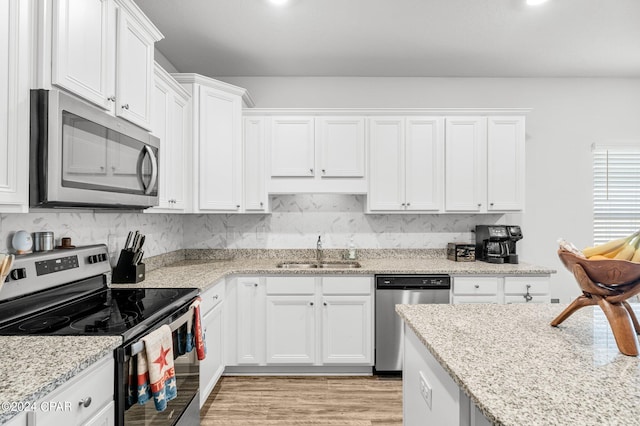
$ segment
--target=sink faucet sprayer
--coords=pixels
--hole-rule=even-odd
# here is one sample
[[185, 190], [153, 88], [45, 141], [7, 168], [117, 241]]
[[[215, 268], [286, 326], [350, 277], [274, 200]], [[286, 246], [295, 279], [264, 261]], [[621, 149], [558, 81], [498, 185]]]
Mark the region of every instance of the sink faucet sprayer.
[[323, 254], [322, 250], [323, 250], [321, 238], [321, 236], [319, 236], [317, 241], [316, 254], [316, 259], [318, 264], [320, 264], [322, 262], [323, 258]]

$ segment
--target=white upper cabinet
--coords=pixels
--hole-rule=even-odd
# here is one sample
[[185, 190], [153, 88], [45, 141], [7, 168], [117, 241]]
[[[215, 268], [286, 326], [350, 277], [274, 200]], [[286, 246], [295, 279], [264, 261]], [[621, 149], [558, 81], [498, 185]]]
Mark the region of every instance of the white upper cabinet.
[[[366, 147], [365, 118], [360, 116], [288, 115], [264, 115], [266, 134], [268, 155], [268, 193], [366, 193]], [[258, 118], [259, 110], [250, 114], [247, 118]]]
[[368, 205], [370, 211], [388, 211], [403, 210], [405, 201], [404, 186], [405, 173], [404, 166], [404, 117], [381, 117], [370, 119], [369, 146], [370, 153]]
[[487, 117], [458, 117], [446, 119], [446, 212], [467, 212], [478, 213], [520, 211], [524, 206], [524, 155], [525, 121], [523, 116], [491, 116]]
[[[50, 77], [51, 84], [65, 89], [93, 103], [146, 129], [151, 128], [151, 100], [153, 88], [154, 44], [163, 36], [131, 0], [42, 0], [39, 27], [37, 36], [39, 52], [38, 86], [47, 87], [49, 79], [49, 55], [51, 64]], [[51, 37], [45, 32], [51, 21]]]
[[111, 109], [115, 94], [113, 85], [115, 56], [115, 8], [113, 0], [59, 0], [54, 4], [53, 19], [52, 62], [51, 79], [53, 84], [64, 88], [107, 110]]
[[488, 117], [487, 162], [487, 191], [488, 211], [517, 211], [524, 209], [525, 166], [525, 117], [516, 117], [502, 116], [502, 117]]
[[156, 63], [151, 123], [151, 132], [160, 139], [160, 154], [159, 159], [161, 172], [159, 176], [159, 205], [146, 211], [153, 212], [166, 212], [167, 210], [181, 212], [188, 212], [186, 199], [187, 189], [186, 163], [187, 155], [190, 150], [190, 128], [191, 118], [189, 93]]
[[314, 177], [314, 151], [315, 147], [314, 140], [314, 117], [299, 117], [272, 117], [271, 128], [271, 177], [305, 177], [310, 178]]
[[18, 0], [5, 0], [0, 2], [0, 73], [0, 151], [0, 212], [26, 212], [28, 208], [29, 132], [29, 2]]
[[243, 204], [243, 182], [242, 107], [243, 101], [250, 103], [246, 90], [223, 82], [196, 74], [173, 74], [174, 78], [182, 85], [191, 96], [192, 119], [192, 155], [188, 165], [192, 163], [193, 174], [190, 179], [193, 183], [193, 211], [205, 213], [240, 213], [245, 211]]
[[358, 117], [351, 118], [347, 117], [317, 117], [316, 122], [316, 140], [319, 145], [319, 170], [321, 178], [344, 177], [365, 177], [365, 129], [364, 118]]
[[370, 119], [369, 141], [370, 145], [370, 170], [368, 204], [368, 211], [406, 212], [411, 211], [438, 212], [442, 208], [443, 166], [443, 117], [377, 117]]
[[445, 203], [446, 210], [452, 212], [486, 212], [486, 139], [486, 117], [455, 117], [446, 119], [445, 156], [446, 160]]
[[245, 211], [258, 212], [267, 212], [269, 208], [268, 205], [268, 196], [266, 187], [265, 155], [266, 153], [265, 140], [265, 122], [264, 118], [256, 117], [250, 117], [244, 119], [244, 203]]

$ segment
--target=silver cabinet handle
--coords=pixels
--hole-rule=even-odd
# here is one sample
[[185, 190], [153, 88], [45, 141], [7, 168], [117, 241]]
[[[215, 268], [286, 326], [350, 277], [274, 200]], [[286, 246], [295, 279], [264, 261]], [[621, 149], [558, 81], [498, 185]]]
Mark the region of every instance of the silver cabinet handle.
[[259, 204], [261, 207], [265, 204], [261, 201]]
[[239, 204], [235, 206], [237, 207], [235, 208], [240, 209], [240, 205]]
[[213, 300], [217, 300], [219, 297], [219, 295], [214, 295], [213, 298]]
[[327, 303], [325, 302], [322, 303], [324, 304], [322, 305], [327, 306]]
[[492, 202], [491, 201], [490, 206], [494, 206], [494, 203]]
[[477, 206], [478, 207], [480, 208], [482, 205], [481, 203], [478, 203]]
[[476, 284], [473, 286], [477, 289], [480, 287], [478, 286], [480, 285]]
[[323, 174], [326, 174], [326, 170], [324, 169], [321, 170]]
[[405, 207], [403, 206], [407, 205], [405, 203], [401, 203], [401, 206]]
[[526, 294], [523, 296], [526, 302], [530, 302], [533, 298], [530, 294], [529, 291], [532, 285], [528, 284], [526, 286]]
[[123, 109], [129, 110], [129, 104], [124, 104], [120, 107]]
[[314, 172], [314, 169], [312, 168], [309, 169], [311, 174], [315, 173]]
[[254, 287], [258, 287], [258, 284], [256, 283], [254, 283]]
[[411, 205], [408, 201], [406, 204], [407, 207]]
[[80, 400], [78, 405], [80, 406], [84, 406], [85, 408], [90, 406], [92, 402], [92, 398], [89, 396], [85, 398]]
[[115, 95], [113, 95], [107, 98], [107, 100], [111, 102], [115, 102], [116, 100], [116, 99]]
[[312, 306], [315, 304], [312, 302], [311, 301], [309, 305]]

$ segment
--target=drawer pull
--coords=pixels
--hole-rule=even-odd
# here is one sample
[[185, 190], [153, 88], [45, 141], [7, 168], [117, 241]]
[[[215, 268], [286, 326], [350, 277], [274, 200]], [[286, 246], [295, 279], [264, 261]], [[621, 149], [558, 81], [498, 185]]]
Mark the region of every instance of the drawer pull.
[[526, 287], [526, 294], [523, 296], [526, 302], [530, 302], [533, 298], [530, 294], [529, 291], [531, 287], [531, 285], [527, 284]]
[[84, 406], [85, 408], [90, 406], [92, 402], [92, 398], [89, 396], [85, 398], [80, 400], [78, 405], [80, 406]]

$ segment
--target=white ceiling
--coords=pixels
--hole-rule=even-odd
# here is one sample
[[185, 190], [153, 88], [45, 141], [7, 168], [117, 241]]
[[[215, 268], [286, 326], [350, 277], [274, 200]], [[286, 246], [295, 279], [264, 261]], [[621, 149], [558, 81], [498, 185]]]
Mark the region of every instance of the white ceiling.
[[213, 77], [232, 76], [346, 76], [507, 77], [640, 77], [640, 0], [552, 0], [538, 7], [525, 6], [525, 0], [291, 0], [287, 7], [274, 7], [264, 0], [135, 0], [166, 37], [156, 47], [182, 72], [194, 72]]

